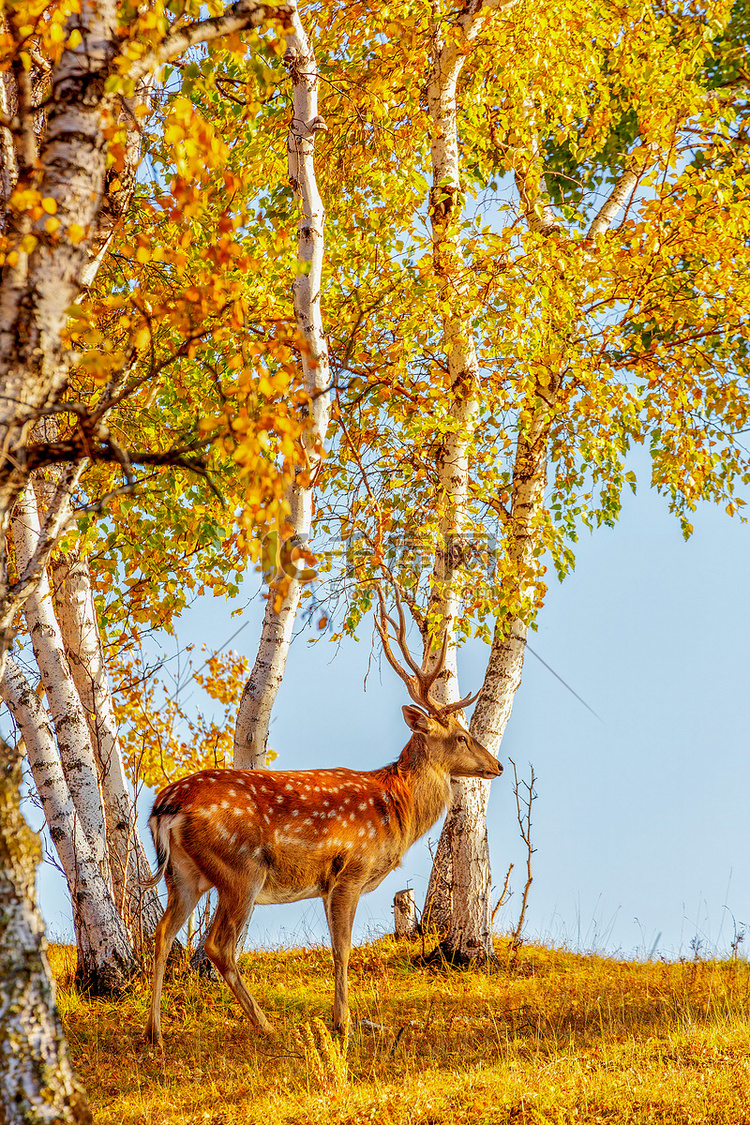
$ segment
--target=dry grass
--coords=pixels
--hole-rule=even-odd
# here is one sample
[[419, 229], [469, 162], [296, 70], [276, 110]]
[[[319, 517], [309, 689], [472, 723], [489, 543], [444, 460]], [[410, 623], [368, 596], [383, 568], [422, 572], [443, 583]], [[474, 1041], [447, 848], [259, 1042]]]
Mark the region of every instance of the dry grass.
[[244, 1123], [424, 1125], [478, 1123], [510, 1125], [568, 1125], [573, 1123], [627, 1125], [750, 1125], [750, 966], [746, 961], [628, 962], [526, 946], [513, 955], [507, 943], [498, 941], [498, 966], [490, 972], [419, 968], [412, 963], [415, 947], [384, 939], [354, 950], [350, 974], [354, 1025], [347, 1052], [329, 1033], [332, 999], [331, 956], [323, 949], [252, 953], [242, 962], [250, 986], [279, 1031], [273, 1043], [258, 1037], [240, 1015], [228, 990], [177, 970], [164, 990], [164, 1052], [142, 1042], [149, 995], [148, 983], [140, 980], [116, 1003], [84, 999], [65, 982], [74, 967], [74, 951], [55, 946], [50, 953], [59, 984], [58, 999], [76, 1066], [87, 1087], [98, 1125], [159, 1125], [169, 1122], [233, 1125]]

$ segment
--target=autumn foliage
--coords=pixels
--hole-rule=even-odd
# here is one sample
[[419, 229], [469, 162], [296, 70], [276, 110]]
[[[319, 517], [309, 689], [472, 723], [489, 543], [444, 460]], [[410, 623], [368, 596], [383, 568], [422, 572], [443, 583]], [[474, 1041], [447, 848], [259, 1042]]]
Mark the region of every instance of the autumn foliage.
[[[652, 480], [690, 532], [690, 509], [707, 497], [737, 512], [748, 465], [738, 436], [746, 424], [747, 193], [743, 88], [747, 24], [743, 6], [724, 2], [678, 14], [663, 6], [602, 5], [596, 15], [572, 0], [550, 12], [528, 5], [487, 5], [458, 80], [459, 183], [432, 184], [430, 120], [424, 95], [439, 37], [460, 39], [460, 5], [315, 3], [306, 11], [323, 85], [327, 132], [318, 136], [318, 179], [328, 214], [323, 302], [335, 376], [336, 411], [318, 525], [371, 551], [384, 530], [392, 546], [419, 529], [420, 549], [440, 538], [445, 501], [434, 483], [439, 446], [455, 431], [455, 401], [470, 395], [475, 407], [467, 440], [469, 495], [455, 525], [469, 545], [460, 556], [463, 629], [490, 638], [497, 615], [533, 615], [543, 602], [545, 559], [567, 571], [580, 527], [616, 520], [623, 486], [637, 487], [627, 450], [644, 444], [651, 452]], [[117, 226], [93, 288], [71, 307], [67, 341], [77, 357], [67, 401], [106, 413], [111, 446], [86, 476], [85, 496], [91, 503], [116, 491], [123, 478], [117, 447], [142, 471], [139, 492], [85, 522], [87, 550], [118, 579], [113, 597], [142, 623], [165, 624], [170, 614], [154, 606], [164, 582], [178, 611], [191, 588], [231, 592], [248, 558], [260, 559], [264, 532], [284, 525], [286, 491], [301, 459], [300, 340], [293, 326], [289, 282], [296, 268], [296, 221], [285, 161], [290, 102], [283, 19], [197, 49], [143, 85], [144, 60], [175, 29], [204, 13], [197, 4], [119, 6], [119, 42], [108, 80], [107, 189], [113, 200], [128, 192], [127, 220]], [[7, 5], [0, 57], [31, 74], [38, 55], [53, 64], [79, 41], [76, 0], [54, 3]], [[20, 182], [8, 204], [16, 223], [29, 228], [16, 249], [7, 235], [4, 260], [86, 234], [60, 224], [55, 200]], [[544, 450], [550, 489], [530, 519], [533, 552], [522, 557], [514, 547], [518, 438]], [[361, 559], [339, 625], [354, 631], [380, 570]], [[453, 384], [448, 372], [453, 330], [473, 341], [478, 366], [470, 387]], [[412, 552], [395, 567], [424, 610], [434, 575]], [[156, 468], [171, 455], [205, 471], [176, 481]], [[60, 440], [78, 440], [78, 414], [59, 415]], [[136, 179], [129, 154], [135, 134], [141, 149]], [[149, 555], [131, 550], [148, 528]], [[490, 542], [492, 565], [473, 544]], [[442, 222], [440, 254], [435, 253], [435, 220]], [[449, 313], [461, 323], [440, 329]]]

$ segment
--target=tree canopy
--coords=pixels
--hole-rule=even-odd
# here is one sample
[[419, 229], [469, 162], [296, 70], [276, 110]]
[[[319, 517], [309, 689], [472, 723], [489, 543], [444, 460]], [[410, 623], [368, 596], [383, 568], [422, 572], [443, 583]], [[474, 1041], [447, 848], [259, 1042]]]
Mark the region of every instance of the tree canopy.
[[[544, 601], [546, 567], [570, 571], [580, 530], [617, 520], [623, 489], [639, 485], [627, 458], [634, 444], [649, 448], [652, 479], [689, 535], [691, 510], [704, 498], [739, 513], [747, 481], [749, 251], [747, 6], [743, 0], [683, 4], [566, 1], [553, 10], [527, 0], [425, 0], [383, 4], [320, 0], [300, 6], [96, 0], [5, 0], [0, 31], [2, 92], [0, 375], [4, 384], [3, 531], [28, 481], [46, 480], [46, 515], [20, 569], [11, 555], [2, 578], [0, 623], [5, 640], [66, 527], [61, 550], [88, 560], [105, 642], [121, 653], [122, 719], [137, 714], [131, 646], [150, 628], [170, 628], [174, 616], [199, 592], [232, 593], [249, 560], [277, 578], [267, 616], [274, 628], [294, 617], [293, 573], [276, 573], [284, 542], [302, 551], [308, 518], [294, 514], [315, 496], [314, 535], [343, 542], [348, 565], [304, 592], [324, 605], [317, 623], [353, 635], [383, 582], [417, 622], [426, 660], [448, 635], [443, 701], [459, 699], [454, 640], [474, 633], [489, 643], [488, 667], [472, 722], [475, 735], [497, 751], [520, 677], [526, 633]], [[143, 764], [157, 777], [171, 729], [167, 712], [155, 723]], [[211, 670], [212, 689], [226, 700], [245, 670], [233, 662]], [[170, 744], [169, 769], [204, 764], [186, 748]]]

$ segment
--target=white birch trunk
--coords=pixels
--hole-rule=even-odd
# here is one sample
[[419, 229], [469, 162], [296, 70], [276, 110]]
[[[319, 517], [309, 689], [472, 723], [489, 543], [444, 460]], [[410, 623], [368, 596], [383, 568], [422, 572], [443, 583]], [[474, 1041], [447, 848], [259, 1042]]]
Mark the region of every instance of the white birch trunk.
[[[441, 515], [435, 558], [429, 617], [442, 619], [441, 627], [450, 637], [444, 671], [435, 687], [435, 699], [447, 703], [460, 698], [453, 638], [461, 594], [455, 571], [455, 552], [465, 525], [469, 478], [468, 450], [479, 414], [475, 394], [479, 368], [468, 310], [461, 302], [460, 273], [463, 267], [458, 242], [458, 224], [461, 212], [461, 189], [457, 121], [457, 87], [468, 45], [474, 40], [488, 14], [475, 4], [456, 22], [461, 26], [463, 43], [437, 19], [431, 27], [432, 72], [428, 88], [428, 105], [431, 122], [432, 188], [430, 198], [434, 266], [443, 303], [453, 311], [442, 322], [442, 350], [446, 355], [452, 395], [450, 410], [452, 428], [442, 443], [437, 464], [438, 484], [437, 501]], [[489, 881], [489, 860], [487, 849], [468, 865], [453, 845], [465, 824], [477, 817], [482, 825], [488, 783], [453, 783], [453, 800], [437, 849], [423, 913], [426, 924], [445, 932], [459, 880], [469, 908], [474, 912], [473, 929], [483, 952], [487, 952], [489, 905], [476, 890]]]
[[103, 799], [109, 860], [115, 903], [136, 947], [152, 936], [163, 910], [155, 887], [142, 891], [141, 884], [150, 878], [151, 870], [137, 827], [137, 816], [124, 769], [118, 729], [104, 657], [87, 559], [75, 548], [69, 555], [58, 556], [53, 565], [54, 593], [56, 613], [73, 682], [87, 717]]
[[[7, 554], [8, 536], [0, 533], [0, 674], [2, 674], [3, 661], [14, 639], [14, 621], [27, 599], [34, 591], [45, 572], [52, 552], [70, 519], [70, 498], [84, 470], [84, 461], [74, 465], [66, 466], [60, 470], [53, 495], [45, 516], [32, 554], [23, 567], [18, 566], [18, 579], [14, 582], [10, 581]], [[10, 526], [10, 518], [15, 506], [11, 504], [7, 513], [7, 525]], [[2, 441], [2, 431], [0, 427], [0, 448]]]
[[56, 751], [50, 716], [14, 661], [9, 657], [0, 686], [0, 691], [20, 730], [27, 749], [29, 763], [51, 837], [67, 880], [72, 902], [78, 954], [78, 974], [92, 990], [103, 992], [118, 991], [137, 968], [128, 936], [114, 903], [110, 887], [102, 875], [100, 866], [87, 838]]
[[[6, 225], [7, 204], [17, 181], [17, 169], [12, 132], [0, 125], [0, 235], [4, 234]], [[0, 75], [0, 112], [7, 121], [16, 116], [17, 106], [17, 94], [12, 75], [9, 71], [2, 71]], [[0, 30], [6, 30], [6, 21], [0, 19]]]
[[[460, 275], [463, 265], [457, 235], [461, 196], [457, 117], [457, 85], [468, 51], [493, 11], [510, 8], [513, 2], [472, 0], [448, 32], [438, 18], [431, 29], [433, 68], [428, 88], [428, 103], [431, 120], [433, 186], [430, 198], [435, 271], [443, 283], [441, 294], [453, 312], [443, 319], [443, 350], [447, 357], [453, 400], [451, 406], [452, 431], [443, 443], [438, 467], [438, 501], [444, 514], [434, 570], [431, 610], [442, 614], [448, 634], [453, 634], [460, 593], [454, 571], [451, 543], [463, 530], [469, 481], [468, 453], [478, 416], [475, 398], [478, 368], [469, 311], [461, 303]], [[477, 779], [464, 779], [453, 784], [453, 800], [437, 847], [423, 914], [426, 922], [446, 934], [442, 953], [457, 961], [493, 957], [490, 912], [491, 877], [485, 821], [490, 783]], [[523, 654], [517, 622], [513, 623], [508, 649], [493, 655], [471, 725], [473, 735], [496, 754], [520, 678]], [[447, 703], [459, 698], [455, 660], [448, 664], [442, 695]], [[505, 693], [496, 694], [503, 680]]]
[[[291, 544], [304, 545], [309, 538], [312, 523], [313, 487], [320, 468], [330, 412], [330, 373], [327, 343], [322, 321], [321, 300], [325, 213], [317, 185], [314, 163], [315, 134], [327, 128], [318, 113], [318, 76], [313, 50], [296, 10], [292, 15], [293, 34], [287, 37], [287, 49], [284, 60], [293, 81], [293, 116], [288, 139], [289, 180], [300, 208], [298, 231], [298, 263], [307, 265], [307, 273], [297, 273], [293, 287], [296, 326], [307, 344], [302, 354], [304, 384], [311, 400], [310, 426], [305, 441], [306, 466], [304, 471], [309, 484], [295, 484], [289, 496]], [[237, 716], [234, 744], [234, 765], [238, 768], [263, 768], [266, 764], [267, 741], [272, 708], [282, 680], [301, 594], [301, 583], [294, 576], [277, 610], [272, 592], [267, 602], [260, 643], [253, 669], [244, 690]]]
[[0, 936], [0, 1120], [8, 1125], [86, 1125], [92, 1121], [84, 1093], [73, 1074], [55, 1002], [54, 984], [47, 959], [43, 922], [35, 903], [35, 875], [41, 852], [38, 840], [21, 815], [19, 799], [21, 764], [19, 752], [3, 742], [0, 746]]
[[[443, 875], [435, 864], [431, 884], [445, 878], [451, 891], [441, 889], [442, 903], [449, 897], [451, 907], [443, 951], [458, 960], [493, 954], [490, 918], [491, 881], [486, 826], [486, 811], [489, 794], [489, 783], [471, 779], [458, 783], [458, 796], [447, 818], [438, 851], [450, 855], [450, 865]], [[511, 535], [509, 549], [517, 584], [514, 594], [520, 610], [529, 602], [539, 519], [545, 489], [550, 411], [546, 406], [537, 410], [526, 432], [519, 436], [513, 474], [510, 517]], [[520, 684], [528, 625], [522, 612], [507, 620], [498, 620], [484, 681], [471, 722], [471, 733], [493, 753], [497, 754], [511, 712], [514, 695]], [[553, 401], [559, 384], [552, 379], [547, 392]]]
[[[105, 818], [97, 770], [85, 713], [74, 684], [61, 633], [55, 614], [50, 585], [45, 570], [34, 591], [25, 602], [25, 617], [36, 660], [53, 719], [62, 768], [77, 810], [80, 823], [105, 883], [111, 885]], [[26, 566], [33, 555], [40, 536], [39, 504], [33, 486], [30, 482], [17, 506], [13, 519], [13, 534], [19, 570]]]
[[[69, 308], [79, 294], [88, 248], [85, 240], [76, 246], [65, 238], [56, 246], [46, 244], [42, 219], [33, 221], [26, 213], [9, 217], [6, 232], [18, 254], [17, 264], [5, 266], [0, 302], [0, 431], [4, 449], [13, 454], [0, 469], [0, 534], [6, 532], [11, 502], [23, 487], [27, 475], [25, 449], [28, 436], [42, 409], [59, 395], [67, 377], [62, 335]], [[83, 40], [75, 50], [65, 50], [54, 74], [54, 97], [48, 102], [46, 130], [39, 147], [34, 130], [34, 112], [29, 81], [20, 65], [15, 68], [20, 128], [14, 137], [16, 170], [19, 185], [33, 185], [45, 197], [54, 197], [62, 230], [75, 223], [88, 230], [99, 212], [104, 184], [106, 148], [103, 132], [108, 104], [103, 91], [110, 64], [118, 49], [117, 8], [114, 0], [83, 0], [77, 23]], [[20, 246], [26, 235], [36, 235], [40, 242], [31, 253]]]
[[[447, 871], [441, 872], [435, 863], [430, 884], [437, 883], [448, 910], [447, 929], [442, 951], [458, 962], [493, 956], [491, 921], [491, 876], [486, 821], [490, 783], [475, 779], [462, 779], [456, 786], [457, 790], [438, 845], [448, 856]], [[497, 628], [484, 684], [472, 717], [471, 732], [488, 750], [497, 755], [505, 728], [511, 712], [513, 698], [521, 678], [527, 625], [515, 618], [511, 638]]]

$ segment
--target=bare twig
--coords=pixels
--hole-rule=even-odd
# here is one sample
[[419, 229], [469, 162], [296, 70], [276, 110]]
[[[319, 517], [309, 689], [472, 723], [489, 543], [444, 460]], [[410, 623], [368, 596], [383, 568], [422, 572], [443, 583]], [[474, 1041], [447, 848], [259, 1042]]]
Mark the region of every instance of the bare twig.
[[[522, 934], [529, 892], [533, 879], [531, 863], [531, 859], [535, 850], [531, 843], [531, 826], [532, 805], [537, 795], [534, 788], [536, 778], [533, 765], [530, 766], [530, 782], [519, 781], [516, 764], [513, 760], [509, 759], [514, 771], [514, 792], [516, 803], [518, 822], [521, 836], [526, 846], [526, 869], [527, 877], [523, 892], [520, 915], [517, 925], [512, 935], [512, 949], [517, 949], [522, 941]], [[522, 787], [526, 791], [524, 799], [520, 796]]]
[[514, 867], [514, 863], [511, 863], [506, 873], [502, 891], [495, 906], [492, 911], [490, 921], [491, 926], [494, 924], [495, 918], [501, 906], [511, 897], [512, 893], [509, 889], [509, 883], [511, 874]]

